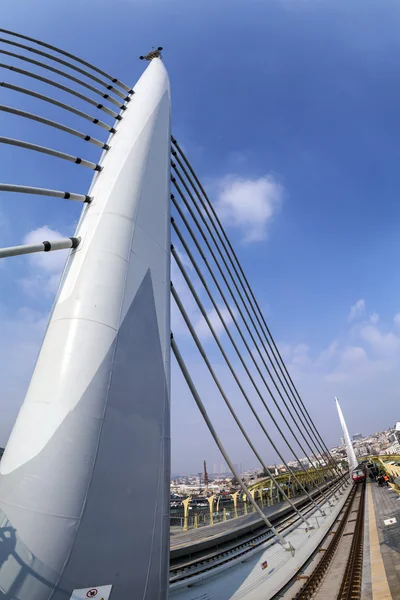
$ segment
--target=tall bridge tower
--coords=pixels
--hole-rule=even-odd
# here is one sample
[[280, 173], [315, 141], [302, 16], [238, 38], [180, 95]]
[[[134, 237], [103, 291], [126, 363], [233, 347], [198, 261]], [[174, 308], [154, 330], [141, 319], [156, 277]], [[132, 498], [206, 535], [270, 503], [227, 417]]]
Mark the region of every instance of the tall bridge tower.
[[[319, 533], [343, 500], [344, 477], [330, 453], [290, 375], [258, 303], [213, 204], [170, 128], [170, 87], [159, 47], [141, 58], [151, 63], [133, 89], [90, 63], [42, 41], [1, 29], [0, 52], [14, 63], [0, 63], [1, 69], [9, 69], [11, 80], [0, 81], [0, 90], [58, 108], [66, 121], [52, 121], [53, 112], [34, 113], [0, 103], [0, 113], [31, 120], [79, 139], [82, 146], [104, 150], [98, 163], [29, 141], [0, 136], [0, 143], [45, 154], [95, 172], [90, 188], [81, 193], [0, 182], [0, 192], [49, 196], [85, 204], [73, 237], [0, 249], [0, 258], [65, 248], [70, 250], [29, 388], [0, 465], [0, 594], [7, 600], [167, 600], [169, 579], [170, 397], [170, 350], [202, 419], [226, 466], [238, 483], [234, 506], [244, 498], [266, 530], [271, 558], [284, 568], [284, 577], [290, 577], [297, 562], [306, 558], [310, 536], [316, 545]], [[204, 378], [213, 385], [212, 404], [218, 403], [266, 477], [270, 501], [285, 501], [295, 518], [290, 528], [273, 525], [256, 491], [247, 485], [220, 436], [220, 423], [214, 424], [201, 391], [184, 357], [188, 347], [170, 333], [170, 299], [204, 369]], [[286, 474], [286, 481], [269, 469], [265, 451], [274, 451], [274, 460]], [[198, 332], [197, 315], [201, 320], [213, 349], [206, 347]], [[263, 584], [271, 592], [269, 573], [264, 572], [270, 556], [261, 561]], [[26, 78], [41, 82], [40, 92], [24, 87]], [[74, 127], [83, 121], [91, 126], [90, 135]], [[176, 286], [170, 280], [170, 259], [176, 267]], [[220, 580], [221, 598], [227, 599], [226, 581]], [[106, 141], [96, 138], [98, 130], [110, 134]], [[138, 481], [146, 496], [145, 503], [137, 488]], [[197, 595], [185, 575], [187, 589]], [[207, 488], [208, 476], [204, 460], [204, 481]], [[213, 518], [213, 496], [208, 503]]]
[[[125, 101], [93, 179], [76, 233], [74, 247], [67, 261], [35, 370], [0, 466], [0, 589], [8, 600], [69, 600], [73, 589], [112, 585], [112, 600], [166, 598], [168, 585], [169, 529], [170, 414], [170, 91], [167, 72], [159, 56], [155, 56], [131, 93], [124, 92]], [[146, 503], [138, 494], [134, 481], [146, 488]]]

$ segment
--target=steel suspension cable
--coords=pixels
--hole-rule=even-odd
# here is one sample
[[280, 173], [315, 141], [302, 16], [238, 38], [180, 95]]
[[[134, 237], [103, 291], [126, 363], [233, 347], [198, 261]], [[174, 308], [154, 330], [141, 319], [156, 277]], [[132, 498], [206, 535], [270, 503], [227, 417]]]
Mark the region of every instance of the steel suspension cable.
[[119, 86], [127, 92], [132, 91], [130, 87], [123, 83], [106, 72], [102, 70], [90, 63], [80, 58], [73, 54], [63, 50], [53, 45], [44, 42], [35, 38], [20, 34], [0, 27], [0, 32], [23, 39], [33, 42], [41, 46], [45, 47], [58, 53], [68, 57], [100, 74]]
[[4, 50], [5, 49], [0, 48], [0, 53], [29, 63], [50, 71], [70, 80], [86, 88], [117, 106], [120, 110], [125, 110], [126, 106], [120, 103], [120, 101], [105, 93], [97, 88], [86, 82], [63, 71], [45, 63], [41, 61], [34, 60], [19, 54]]
[[[218, 283], [218, 290], [237, 329], [255, 367], [276, 407], [296, 442], [306, 458], [307, 454], [287, 420], [275, 398], [275, 397], [250, 349], [246, 339], [226, 298], [221, 288]], [[261, 356], [255, 340], [232, 291], [209, 243], [207, 238], [203, 233], [200, 225], [190, 206], [173, 177], [174, 184], [203, 238], [209, 251], [215, 262], [224, 282], [228, 289], [242, 318], [254, 345]], [[293, 454], [301, 465], [301, 463], [296, 453], [285, 437], [280, 427], [267, 406], [262, 395], [259, 396], [278, 430]], [[172, 196], [173, 202], [192, 237], [195, 241], [195, 237], [175, 198]], [[217, 286], [217, 281], [209, 264], [204, 254], [202, 257]], [[312, 467], [317, 473], [317, 470], [312, 463]]]
[[212, 436], [224, 459], [240, 485], [247, 498], [261, 518], [285, 549], [293, 551], [295, 550], [276, 529], [260, 509], [229, 457], [217, 434], [215, 429], [208, 415], [187, 368], [173, 337], [171, 335], [171, 346], [175, 357], [186, 382]]
[[54, 128], [58, 129], [75, 136], [80, 138], [85, 141], [89, 142], [105, 150], [109, 150], [110, 146], [103, 142], [86, 134], [67, 126], [41, 116], [18, 109], [3, 105], [0, 105], [0, 111], [16, 115], [25, 118], [36, 121]]
[[[0, 38], [0, 42], [20, 48], [52, 60], [80, 73], [98, 83], [125, 101], [129, 101], [131, 98], [112, 85], [94, 75], [88, 71], [58, 57], [29, 46], [4, 38]], [[132, 89], [129, 93], [133, 93]]]
[[[241, 282], [238, 273], [221, 236], [202, 198], [179, 157], [176, 151], [172, 150], [172, 153], [200, 202], [205, 214], [200, 209], [189, 189], [184, 179], [174, 163], [171, 164], [185, 188], [206, 228], [217, 250], [232, 281], [244, 307], [250, 319], [254, 329], [263, 347], [265, 353], [291, 405], [302, 425], [304, 430], [308, 432], [308, 428], [299, 414], [273, 362], [260, 334], [260, 327], [262, 331], [262, 326], [258, 318], [257, 314], [252, 306], [245, 288]], [[209, 222], [211, 222], [220, 242], [224, 249], [227, 256], [244, 291], [251, 308], [258, 322], [259, 327], [256, 326], [245, 301], [239, 289], [231, 271], [217, 242], [209, 226]], [[260, 354], [261, 359], [270, 377], [288, 412], [300, 433], [307, 444], [312, 454], [315, 452], [307, 441], [301, 428], [291, 412], [278, 387], [270, 371], [265, 362], [264, 357]], [[322, 448], [318, 442], [318, 438], [314, 441], [315, 435], [311, 429], [310, 439], [319, 454]], [[270, 345], [267, 338], [267, 343], [271, 350]], [[206, 214], [208, 219], [204, 218]]]
[[50, 97], [28, 89], [23, 87], [17, 86], [4, 81], [0, 81], [0, 86], [17, 92], [37, 98], [48, 103], [52, 104], [81, 117], [104, 129], [110, 133], [116, 133], [116, 129], [94, 117], [77, 109], [57, 100]]
[[[174, 219], [172, 219], [173, 227], [178, 236], [204, 287], [236, 352], [240, 361], [244, 368], [257, 394], [271, 419], [281, 436], [287, 446], [300, 465], [302, 464], [290, 443], [285, 437], [280, 427], [265, 401], [255, 381], [234, 340], [214, 298], [197, 264]], [[229, 306], [217, 280], [200, 246], [179, 206], [173, 197], [174, 204], [177, 209], [203, 260], [226, 306]], [[309, 471], [306, 471], [306, 475], [313, 485], [317, 486], [322, 495], [324, 494], [320, 489], [317, 483], [312, 477]], [[243, 341], [243, 336], [234, 316], [230, 311], [237, 329]], [[245, 345], [248, 343], [244, 340]]]
[[[326, 455], [336, 468], [336, 464], [306, 407], [289, 373], [267, 324], [247, 278], [242, 268], [239, 260], [221, 223], [219, 218], [201, 183], [192, 167], [179, 145], [176, 139], [172, 136], [172, 142], [181, 155], [197, 184], [206, 202], [226, 241], [231, 253], [225, 249], [228, 256], [233, 265], [235, 265], [231, 258], [231, 254], [233, 257], [241, 274], [241, 279], [235, 268], [238, 277], [244, 290], [248, 289], [252, 300], [251, 304], [255, 313], [258, 312], [264, 325], [263, 332], [277, 364], [286, 382], [297, 405], [305, 416], [323, 448], [325, 448]], [[268, 336], [270, 337], [273, 347], [270, 346], [270, 342]], [[209, 212], [208, 212], [211, 221], [214, 223]], [[287, 376], [291, 384], [288, 383]], [[246, 285], [243, 285], [243, 279]], [[256, 306], [257, 310], [255, 310], [254, 305]]]
[[[175, 180], [173, 180], [178, 191], [196, 224], [222, 276], [230, 294], [252, 340], [262, 362], [275, 388], [291, 418], [299, 431], [311, 453], [322, 468], [321, 460], [315, 455], [315, 451], [310, 444], [304, 433], [291, 412], [263, 356], [239, 305], [237, 301], [230, 285], [225, 277], [221, 266], [210, 246], [199, 222], [194, 216], [188, 205], [187, 199], [185, 198]], [[173, 167], [190, 198], [207, 230], [220, 256], [240, 298], [249, 318], [266, 354], [269, 357], [268, 351], [247, 307], [242, 295], [220, 249], [208, 224], [207, 221], [190, 191], [184, 179], [174, 163], [171, 163]], [[274, 402], [290, 431], [298, 443], [299, 442], [275, 398], [271, 395]], [[303, 447], [300, 446], [303, 452], [307, 455]], [[266, 386], [265, 380], [263, 379]]]
[[[251, 411], [272, 447], [299, 486], [308, 497], [315, 507], [323, 513], [322, 509], [318, 506], [285, 460], [277, 447], [268, 433], [248, 395], [244, 389], [219, 339], [203, 305], [178, 255], [172, 246], [172, 253], [176, 263], [189, 288], [196, 303], [207, 324], [218, 347], [230, 371], [242, 394]], [[261, 458], [257, 453], [250, 440], [248, 440], [250, 446], [265, 469], [270, 473]], [[209, 362], [207, 357], [203, 354], [204, 350], [200, 348], [196, 341], [197, 335], [194, 330], [194, 338], [205, 361]], [[190, 331], [192, 327], [188, 319], [185, 318], [186, 311], [181, 312]], [[241, 423], [236, 420], [236, 415], [232, 413], [243, 434], [247, 439], [247, 435], [242, 427]], [[231, 406], [228, 400], [226, 400], [229, 409], [232, 412]], [[176, 290], [172, 289], [175, 300]], [[208, 294], [208, 286], [204, 285]], [[225, 398], [225, 394], [220, 390], [221, 394]], [[236, 346], [234, 340], [232, 345]]]
[[96, 171], [101, 171], [102, 167], [98, 164], [92, 162], [60, 151], [35, 144], [28, 142], [11, 138], [0, 136], [0, 144], [6, 144], [42, 153], [56, 157], [92, 169]]
[[8, 69], [9, 70], [37, 80], [45, 83], [51, 86], [55, 87], [84, 101], [88, 103], [116, 119], [121, 121], [122, 116], [107, 107], [104, 106], [91, 98], [84, 95], [68, 87], [34, 73], [4, 63], [0, 63], [0, 68]]
[[87, 203], [91, 203], [93, 197], [89, 195], [73, 193], [74, 192], [67, 192], [45, 188], [36, 187], [19, 185], [13, 184], [4, 184], [0, 183], [0, 191], [12, 193], [22, 193], [32, 195], [36, 195], [53, 197], [65, 199]]

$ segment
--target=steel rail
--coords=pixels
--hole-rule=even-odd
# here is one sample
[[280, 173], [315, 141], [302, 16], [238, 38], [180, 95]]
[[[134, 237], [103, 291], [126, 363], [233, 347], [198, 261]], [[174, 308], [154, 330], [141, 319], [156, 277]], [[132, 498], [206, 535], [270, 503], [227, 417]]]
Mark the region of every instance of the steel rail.
[[65, 199], [87, 203], [90, 203], [93, 199], [93, 197], [89, 195], [79, 194], [71, 192], [67, 192], [45, 188], [28, 186], [19, 185], [13, 184], [6, 184], [0, 183], [0, 191], [11, 193], [19, 193], [53, 197]]
[[98, 164], [92, 162], [60, 151], [42, 146], [36, 144], [2, 136], [0, 136], [0, 143], [14, 146], [42, 153], [75, 163], [88, 168], [92, 169], [96, 171], [101, 171], [102, 167]]
[[[268, 345], [270, 345], [268, 337], [270, 337], [273, 347], [271, 350], [277, 364], [287, 384], [296, 403], [307, 419], [310, 425], [314, 431], [331, 462], [335, 464], [333, 459], [322, 437], [319, 432], [302, 399], [289, 373], [260, 308], [252, 289], [245, 274], [238, 258], [216, 212], [203, 187], [191, 165], [179, 145], [175, 138], [171, 136], [172, 142], [179, 152], [188, 167], [204, 197], [209, 208], [223, 235], [240, 272], [241, 276], [240, 280], [244, 289], [247, 287], [253, 302], [253, 309], [256, 313], [254, 306], [256, 307], [264, 326], [265, 330], [261, 328], [266, 338]], [[226, 251], [232, 263], [231, 256], [226, 249]], [[246, 287], [242, 282], [241, 278], [244, 280]], [[287, 376], [291, 384], [288, 383]]]
[[[177, 563], [170, 566], [170, 585], [186, 580], [190, 584], [190, 579], [218, 567], [222, 564], [251, 553], [253, 549], [256, 551], [272, 537], [270, 531], [246, 533], [240, 536], [234, 541], [223, 542], [218, 550], [204, 554], [201, 550], [196, 558], [190, 558], [189, 561]], [[276, 527], [281, 532], [295, 526], [296, 516], [293, 522], [294, 515], [290, 514], [277, 519]], [[311, 507], [311, 503], [307, 502], [303, 508], [308, 516], [311, 516], [315, 509]], [[335, 488], [340, 487], [341, 483], [337, 481], [330, 487]], [[192, 557], [193, 553], [189, 550], [188, 556]], [[334, 492], [329, 491], [330, 496]]]
[[253, 506], [255, 510], [280, 543], [284, 548], [293, 552], [295, 550], [276, 529], [260, 509], [235, 467], [221, 442], [195, 386], [188, 370], [177, 345], [171, 333], [171, 347], [179, 367], [192, 395], [207, 426], [218, 448], [227, 464], [239, 483], [248, 500]]
[[[251, 350], [233, 311], [207, 259], [201, 249], [195, 235], [174, 196], [171, 195], [174, 205], [197, 247], [207, 267], [220, 294], [232, 320], [245, 346], [248, 353], [272, 400], [279, 410], [278, 405], [270, 388]], [[296, 460], [301, 464], [300, 460], [289, 441], [287, 439], [264, 399], [254, 381], [253, 384], [267, 412], [278, 431]], [[192, 218], [201, 234], [202, 231], [197, 219], [175, 179], [171, 178]], [[229, 286], [212, 249], [206, 237], [202, 234], [204, 240], [209, 251], [215, 262], [225, 284], [229, 291]], [[290, 427], [288, 427], [302, 452], [307, 456], [307, 454]], [[256, 343], [250, 332], [250, 336], [255, 346]], [[246, 321], [244, 321], [246, 328], [249, 331]], [[240, 311], [238, 304], [234, 302]], [[317, 472], [314, 466], [313, 469]], [[310, 473], [310, 479], [312, 480]]]
[[38, 61], [0, 48], [0, 53], [29, 63], [57, 74], [74, 82], [86, 88], [110, 102], [121, 110], [125, 110], [126, 106], [119, 101], [108, 94], [86, 82], [61, 70], [46, 64], [42, 61]]
[[[344, 530], [347, 524], [356, 498], [357, 490], [357, 485], [354, 485], [347, 500], [347, 506], [345, 512], [340, 518], [339, 524], [335, 531], [335, 533], [328, 547], [324, 552], [321, 560], [309, 577], [307, 581], [299, 592], [295, 597], [295, 600], [311, 600], [315, 595], [325, 576], [331, 565], [336, 553], [342, 539]], [[361, 503], [359, 506], [359, 512], [361, 509]]]
[[[237, 309], [242, 319], [260, 358], [272, 382], [290, 417], [297, 428], [306, 445], [317, 463], [322, 467], [321, 461], [315, 453], [315, 451], [291, 411], [279, 387], [274, 378], [254, 337], [254, 336], [232, 288], [225, 276], [223, 269], [220, 263], [217, 259], [205, 234], [197, 218], [195, 218], [188, 205], [187, 199], [183, 195], [174, 178], [173, 182], [196, 224], [213, 258]], [[190, 198], [201, 220], [206, 228], [231, 280], [242, 303], [265, 353], [269, 356], [268, 351], [249, 311], [229, 267], [211, 230], [209, 225], [184, 179], [173, 161], [172, 166]], [[307, 456], [308, 454], [298, 439], [289, 422], [268, 386], [264, 378], [259, 371], [261, 377], [268, 390], [273, 401], [281, 416], [293, 437], [303, 453]], [[283, 388], [287, 396], [289, 397], [285, 388]], [[310, 436], [311, 444], [313, 441]]]
[[4, 63], [0, 63], [0, 67], [23, 75], [38, 80], [72, 95], [88, 103], [116, 119], [121, 121], [122, 116], [107, 107], [103, 106], [103, 105], [79, 92], [68, 87], [29, 71], [10, 65]]
[[[172, 219], [172, 225], [194, 268], [216, 312], [219, 317], [227, 335], [259, 398], [263, 401], [262, 396], [238, 347], [231, 333], [222, 316], [219, 308], [202, 274], [200, 269], [178, 227], [177, 226], [174, 219]], [[232, 367], [231, 372], [242, 394], [263, 432], [280, 459], [299, 486], [312, 502], [312, 498], [294, 472], [288, 464], [268, 433], [258, 414], [244, 389], [236, 375]], [[177, 263], [186, 282], [204, 318], [207, 320], [208, 317], [202, 304], [181, 262]], [[308, 473], [307, 476], [314, 486], [315, 482]], [[324, 517], [324, 513], [320, 507], [316, 506]], [[230, 361], [226, 361], [229, 368], [230, 366]], [[221, 351], [222, 346], [217, 342]], [[202, 253], [200, 248], [200, 254]], [[225, 353], [223, 355], [225, 359]]]
[[[217, 387], [225, 403], [244, 437], [263, 469], [281, 492], [283, 496], [305, 524], [307, 528], [311, 527], [309, 523], [287, 495], [284, 490], [268, 468], [258, 452], [255, 448], [229, 400], [211, 364], [196, 332], [172, 282], [171, 289], [172, 295], [187, 326], [198, 349]], [[207, 317], [207, 323], [215, 340], [216, 335], [209, 319]], [[172, 246], [172, 252], [176, 261], [181, 262]], [[227, 356], [224, 354], [225, 362], [229, 362]], [[229, 367], [232, 370], [231, 364]]]
[[17, 92], [37, 98], [48, 103], [52, 104], [79, 116], [87, 120], [113, 134], [116, 133], [116, 129], [94, 117], [86, 113], [68, 105], [55, 99], [35, 91], [30, 90], [26, 88], [14, 85], [7, 82], [1, 81], [0, 86]]
[[44, 42], [35, 38], [20, 34], [0, 27], [0, 32], [23, 39], [30, 41], [54, 51], [76, 61], [77, 62], [89, 68], [105, 77], [123, 89], [128, 93], [132, 91], [130, 87], [123, 83], [118, 79], [111, 76], [111, 75], [95, 66], [87, 61], [84, 60], [71, 53], [65, 51], [53, 45]]
[[88, 71], [58, 57], [27, 45], [3, 38], [0, 38], [0, 42], [20, 48], [52, 60], [80, 73], [98, 83], [128, 103], [131, 99], [131, 98], [112, 85], [94, 75]]
[[364, 481], [360, 499], [360, 507], [357, 516], [356, 523], [348, 560], [346, 565], [345, 572], [338, 597], [339, 600], [357, 600], [361, 599], [362, 585], [363, 559], [364, 537], [365, 500], [366, 488], [366, 484]]
[[[318, 462], [321, 462], [315, 455], [315, 450], [311, 447], [293, 413], [294, 410], [301, 424], [308, 435], [318, 454], [321, 453], [321, 447], [319, 443], [314, 441], [314, 437], [312, 429], [309, 431], [298, 411], [291, 398], [288, 390], [284, 384], [278, 372], [260, 333], [262, 327], [257, 314], [251, 304], [251, 302], [246, 290], [241, 281], [234, 263], [231, 258], [223, 240], [214, 222], [212, 214], [210, 214], [204, 201], [198, 191], [190, 175], [181, 160], [176, 150], [172, 146], [172, 153], [185, 177], [198, 199], [204, 211], [202, 211], [181, 174], [175, 163], [172, 162], [172, 166], [184, 186], [209, 234], [222, 260], [226, 270], [237, 292], [250, 321], [277, 378], [293, 410], [289, 408], [264, 359], [264, 356], [259, 352], [260, 357], [272, 381], [288, 412], [308, 447]], [[246, 296], [250, 311], [229, 266], [226, 261], [223, 253], [210, 227], [209, 223], [211, 223], [218, 238]], [[253, 319], [250, 310], [252, 311], [258, 323], [258, 328]], [[267, 345], [271, 348], [267, 341]]]
[[23, 245], [5, 248], [0, 248], [0, 259], [3, 258], [28, 254], [42, 252], [47, 252], [65, 249], [76, 249], [80, 242], [80, 238], [73, 237], [50, 241], [46, 241], [36, 244]]
[[67, 126], [52, 120], [42, 117], [41, 116], [18, 109], [4, 105], [0, 105], [0, 111], [30, 119], [60, 130], [75, 136], [83, 140], [91, 143], [105, 150], [109, 150], [110, 146], [103, 142], [86, 134]]

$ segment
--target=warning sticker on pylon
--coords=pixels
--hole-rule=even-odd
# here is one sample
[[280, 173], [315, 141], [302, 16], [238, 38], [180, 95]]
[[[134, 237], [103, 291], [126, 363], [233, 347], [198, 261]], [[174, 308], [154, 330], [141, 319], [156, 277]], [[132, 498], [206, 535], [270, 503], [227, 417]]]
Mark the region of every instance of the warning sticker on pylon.
[[93, 587], [77, 589], [73, 590], [70, 600], [109, 600], [110, 594], [112, 589], [112, 585], [107, 585], [103, 586], [93, 586]]

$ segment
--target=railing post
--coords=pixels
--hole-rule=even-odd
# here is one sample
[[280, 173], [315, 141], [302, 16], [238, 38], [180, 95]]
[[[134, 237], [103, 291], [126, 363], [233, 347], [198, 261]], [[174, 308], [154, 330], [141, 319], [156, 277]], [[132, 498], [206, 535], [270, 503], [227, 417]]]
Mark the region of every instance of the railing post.
[[215, 524], [214, 523], [214, 504], [215, 494], [212, 494], [208, 499], [209, 506], [210, 524], [211, 525]]
[[182, 502], [184, 509], [184, 528], [183, 526], [184, 531], [187, 531], [189, 529], [188, 522], [188, 518], [189, 506], [191, 499], [190, 495], [189, 497], [183, 500]]

